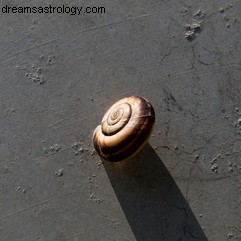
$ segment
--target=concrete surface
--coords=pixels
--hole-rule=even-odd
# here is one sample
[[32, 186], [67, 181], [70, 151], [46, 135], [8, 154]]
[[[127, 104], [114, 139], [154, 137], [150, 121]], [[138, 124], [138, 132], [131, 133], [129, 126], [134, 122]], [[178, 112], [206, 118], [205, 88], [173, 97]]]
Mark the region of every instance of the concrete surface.
[[[76, 16], [65, 14], [0, 14], [0, 160], [0, 241], [100, 241], [187, 241], [191, 240], [210, 241], [241, 240], [241, 137], [241, 50], [240, 1], [210, 0], [198, 1], [188, 0], [156, 1], [136, 0], [90, 1], [33, 1], [1, 0], [1, 8], [7, 4], [13, 6], [46, 6], [50, 4], [57, 6], [105, 6], [106, 14], [83, 14]], [[137, 156], [128, 162], [113, 164], [102, 162], [93, 151], [91, 136], [106, 110], [117, 100], [128, 95], [140, 95], [150, 100], [156, 111], [156, 125], [149, 143]]]

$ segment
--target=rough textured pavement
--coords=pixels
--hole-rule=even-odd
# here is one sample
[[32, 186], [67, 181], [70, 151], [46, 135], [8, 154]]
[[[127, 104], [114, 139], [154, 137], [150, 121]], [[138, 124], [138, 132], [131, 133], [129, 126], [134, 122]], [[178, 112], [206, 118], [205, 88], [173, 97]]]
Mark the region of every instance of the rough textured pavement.
[[[32, 1], [2, 0], [0, 6], [49, 6], [105, 6], [105, 14], [81, 14], [75, 17], [68, 14], [19, 14], [0, 14], [0, 216], [0, 241], [6, 241], [153, 241], [214, 241], [241, 240], [241, 42], [241, 1], [207, 0], [202, 1], [184, 0], [148, 0], [80, 1], [66, 0]], [[128, 95], [140, 95], [150, 100], [156, 110], [156, 126], [148, 145], [134, 158], [128, 162], [112, 165], [101, 161], [93, 151], [91, 136], [106, 110], [116, 101]]]

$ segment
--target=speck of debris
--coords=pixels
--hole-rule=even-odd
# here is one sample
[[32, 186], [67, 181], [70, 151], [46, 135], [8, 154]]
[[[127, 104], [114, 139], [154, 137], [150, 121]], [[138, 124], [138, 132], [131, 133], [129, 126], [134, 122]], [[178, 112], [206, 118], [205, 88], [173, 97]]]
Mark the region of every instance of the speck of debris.
[[185, 38], [188, 40], [193, 40], [195, 38], [195, 34], [194, 31], [187, 31], [185, 34]]
[[228, 171], [230, 172], [228, 173], [233, 173], [233, 168], [231, 167], [229, 167]]
[[195, 31], [200, 30], [201, 26], [200, 23], [193, 23], [191, 24], [185, 24], [186, 31], [187, 30], [191, 30]]
[[212, 164], [215, 164], [217, 160], [217, 158], [215, 158], [209, 162]]
[[49, 55], [48, 58], [48, 64], [51, 65], [53, 60], [53, 56], [51, 55]]
[[84, 152], [84, 148], [80, 148], [79, 151], [79, 152], [83, 153]]
[[91, 193], [93, 194], [90, 194], [89, 199], [93, 202], [97, 203], [98, 204], [102, 202], [103, 200], [104, 202], [104, 199], [98, 198], [96, 198], [95, 194]]
[[91, 102], [93, 102], [93, 98], [90, 98]]
[[82, 146], [81, 148], [81, 143], [79, 142], [75, 142], [72, 146], [73, 152], [76, 156], [77, 155], [80, 153], [84, 153], [85, 150]]
[[235, 111], [238, 112], [239, 112], [239, 108], [235, 108]]
[[43, 151], [45, 155], [46, 153], [47, 155], [48, 151], [44, 146]]
[[57, 152], [61, 150], [61, 146], [58, 144], [53, 145], [55, 146], [49, 147], [51, 148], [48, 150], [53, 151]]
[[79, 144], [80, 143], [76, 142], [72, 144], [72, 148], [77, 148]]
[[232, 233], [228, 233], [227, 237], [230, 239], [233, 238], [233, 234]]
[[226, 28], [230, 28], [230, 24], [226, 24]]
[[212, 171], [216, 173], [218, 173], [218, 165], [216, 164], [214, 164], [211, 168]]
[[241, 118], [239, 118], [235, 125], [237, 126], [241, 126]]
[[182, 8], [181, 11], [182, 15], [185, 15], [188, 11], [188, 9], [186, 8]]
[[224, 20], [227, 21], [229, 21], [229, 17], [225, 16], [224, 15]]
[[99, 169], [102, 163], [101, 160], [97, 160], [99, 161], [96, 161], [97, 168]]
[[220, 13], [224, 13], [225, 9], [224, 11], [224, 8], [220, 8], [219, 11]]
[[34, 66], [32, 66], [33, 71], [29, 72], [26, 72], [25, 75], [27, 77], [34, 82], [39, 84], [40, 85], [44, 83], [45, 83], [44, 77], [42, 73], [41, 75], [41, 68], [37, 68]]
[[113, 228], [117, 228], [118, 226], [118, 224], [114, 218], [112, 221]]
[[18, 191], [21, 191], [24, 195], [27, 191], [27, 190], [19, 186], [15, 189]]
[[195, 158], [196, 160], [199, 159], [199, 155], [196, 155]]
[[217, 158], [220, 158], [218, 159], [222, 158], [222, 154], [218, 154]]
[[61, 150], [61, 145], [57, 144], [56, 144], [52, 146], [48, 149], [47, 150], [45, 146], [43, 149], [43, 152], [47, 155], [48, 154], [53, 155]]
[[194, 17], [203, 18], [205, 17], [205, 13], [200, 10], [198, 10], [195, 14], [194, 12]]
[[59, 176], [57, 177], [62, 177], [64, 173], [64, 170], [63, 169], [59, 169], [56, 173], [55, 171], [55, 175]]
[[198, 215], [201, 217], [203, 217], [203, 215], [201, 214]]
[[186, 34], [185, 32], [185, 37], [186, 39], [191, 41], [192, 40], [196, 37], [196, 33], [201, 31], [201, 27], [200, 23], [193, 23], [191, 24], [185, 24]]
[[96, 157], [96, 153], [97, 154], [95, 149], [94, 148], [91, 152], [91, 157], [94, 158]]

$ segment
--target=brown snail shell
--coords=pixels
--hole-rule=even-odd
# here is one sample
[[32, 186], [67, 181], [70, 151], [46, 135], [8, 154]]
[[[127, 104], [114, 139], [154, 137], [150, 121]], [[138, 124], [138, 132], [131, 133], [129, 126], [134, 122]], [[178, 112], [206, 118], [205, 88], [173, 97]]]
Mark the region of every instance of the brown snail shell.
[[130, 96], [122, 99], [118, 101], [113, 105], [109, 109], [105, 114], [102, 120], [101, 125], [97, 126], [93, 134], [93, 141], [95, 149], [101, 158], [110, 161], [114, 162], [123, 160], [127, 159], [131, 157], [135, 154], [145, 145], [149, 138], [153, 128], [155, 120], [155, 114], [154, 110], [152, 106], [145, 98], [141, 97], [134, 96]]

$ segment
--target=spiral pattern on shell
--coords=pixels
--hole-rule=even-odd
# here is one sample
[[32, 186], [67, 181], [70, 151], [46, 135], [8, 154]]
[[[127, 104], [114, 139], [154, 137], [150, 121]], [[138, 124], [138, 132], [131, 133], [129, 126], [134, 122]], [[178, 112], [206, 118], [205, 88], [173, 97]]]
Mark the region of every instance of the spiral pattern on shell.
[[134, 96], [130, 96], [122, 99], [117, 102], [112, 106], [109, 109], [105, 114], [100, 125], [95, 129], [93, 136], [93, 141], [95, 149], [102, 159], [114, 162], [119, 161], [130, 158], [132, 156], [140, 150], [148, 140], [154, 125], [155, 119], [155, 114], [154, 110], [152, 106], [145, 98], [141, 97]]

